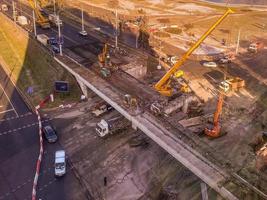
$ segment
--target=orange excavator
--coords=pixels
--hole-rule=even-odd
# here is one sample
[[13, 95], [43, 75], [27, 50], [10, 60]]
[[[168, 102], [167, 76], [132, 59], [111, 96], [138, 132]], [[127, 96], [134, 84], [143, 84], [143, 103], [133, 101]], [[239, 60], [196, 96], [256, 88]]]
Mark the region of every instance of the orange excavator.
[[209, 128], [205, 128], [204, 133], [208, 136], [213, 137], [211, 138], [216, 138], [222, 136], [221, 131], [221, 127], [219, 123], [219, 119], [222, 112], [223, 103], [224, 99], [224, 96], [221, 92], [218, 99], [218, 101], [216, 111], [214, 114], [213, 123], [213, 127]]

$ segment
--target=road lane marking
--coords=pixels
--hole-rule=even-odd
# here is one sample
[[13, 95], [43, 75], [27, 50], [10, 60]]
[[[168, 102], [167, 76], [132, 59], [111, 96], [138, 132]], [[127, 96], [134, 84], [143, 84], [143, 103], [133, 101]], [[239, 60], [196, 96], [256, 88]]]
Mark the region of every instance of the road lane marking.
[[[10, 99], [6, 93], [4, 89], [0, 83], [0, 86], [7, 98], [14, 110], [14, 111], [18, 118], [18, 116], [19, 116], [12, 103]], [[14, 85], [14, 91], [16, 89]]]
[[[66, 39], [75, 44], [78, 45], [81, 43], [77, 42], [64, 34], [64, 33], [62, 30], [63, 33], [62, 34]], [[53, 29], [51, 29], [53, 32], [57, 33], [59, 32]]]
[[[28, 124], [21, 127], [20, 127], [10, 130], [3, 132], [0, 133], [0, 137], [1, 136], [11, 133], [15, 132], [19, 130], [24, 129], [38, 125], [39, 125], [39, 122], [35, 122], [37, 123]], [[45, 122], [51, 121], [53, 119], [45, 119], [47, 120], [42, 120], [42, 123]]]
[[8, 109], [10, 110], [1, 111], [0, 114], [7, 113], [7, 112], [14, 111], [14, 109]]
[[16, 115], [16, 117], [12, 117], [3, 119], [0, 119], [0, 122], [3, 122], [11, 120], [20, 118], [28, 116], [34, 114], [30, 112], [27, 113], [22, 115], [21, 115], [17, 117]]

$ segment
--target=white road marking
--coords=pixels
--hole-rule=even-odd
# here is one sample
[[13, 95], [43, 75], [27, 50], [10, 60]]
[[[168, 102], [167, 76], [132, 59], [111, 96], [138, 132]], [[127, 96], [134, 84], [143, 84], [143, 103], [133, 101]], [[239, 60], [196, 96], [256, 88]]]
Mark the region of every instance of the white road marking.
[[[79, 45], [79, 43], [67, 36], [63, 33], [61, 34], [68, 40], [77, 45]], [[51, 29], [53, 32], [57, 33], [59, 32], [53, 29]]]
[[[19, 116], [12, 103], [10, 99], [6, 93], [4, 89], [0, 83], [0, 86], [7, 98], [11, 105], [14, 110], [14, 111], [18, 118], [18, 116]], [[15, 86], [14, 87], [15, 89]]]
[[14, 111], [14, 109], [8, 109], [10, 110], [1, 111], [0, 114], [7, 113], [7, 112]]
[[13, 117], [2, 119], [0, 119], [0, 123], [1, 122], [7, 121], [20, 118], [25, 117], [29, 115], [32, 115], [34, 113], [29, 112], [28, 113], [21, 115], [17, 117]]
[[[10, 130], [3, 132], [0, 133], [0, 136], [5, 135], [10, 133], [15, 132], [19, 130], [28, 128], [34, 126], [39, 125], [39, 122], [35, 122], [37, 123], [29, 124], [25, 125], [21, 127], [19, 127], [15, 129]], [[51, 121], [53, 119], [45, 119], [47, 120], [42, 120], [42, 123], [45, 122]]]

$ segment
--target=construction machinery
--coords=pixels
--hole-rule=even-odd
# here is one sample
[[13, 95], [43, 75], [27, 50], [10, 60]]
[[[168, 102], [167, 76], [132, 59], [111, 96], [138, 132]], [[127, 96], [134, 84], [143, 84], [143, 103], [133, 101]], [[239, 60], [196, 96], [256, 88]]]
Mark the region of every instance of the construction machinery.
[[104, 68], [105, 64], [109, 58], [108, 50], [108, 46], [107, 43], [105, 43], [102, 51], [98, 56], [98, 59], [99, 63], [103, 65]]
[[[155, 89], [163, 95], [166, 96], [172, 96], [174, 92], [174, 90], [171, 85], [171, 80], [174, 74], [185, 62], [189, 57], [200, 45], [212, 32], [229, 14], [234, 13], [229, 7], [226, 12], [216, 21], [204, 35], [187, 51], [173, 66], [155, 85]], [[184, 85], [182, 88], [186, 89]]]
[[39, 26], [43, 29], [47, 29], [51, 27], [50, 26], [49, 19], [42, 14], [40, 10], [42, 8], [40, 4], [40, 1], [32, 0], [28, 0], [28, 1], [30, 5], [34, 11], [36, 17], [36, 21]]
[[110, 55], [108, 48], [108, 44], [106, 42], [105, 44], [102, 51], [98, 56], [98, 61], [100, 68], [100, 72], [102, 76], [106, 78], [107, 77], [111, 76], [111, 72], [117, 71], [119, 69], [117, 65], [115, 65], [111, 62]]
[[98, 136], [103, 137], [104, 137], [110, 134], [113, 134], [121, 132], [131, 126], [131, 123], [127, 119], [122, 116], [118, 116], [107, 120], [103, 119], [101, 119], [101, 121], [97, 123], [95, 128], [98, 135]]
[[228, 92], [234, 91], [232, 92], [238, 91], [242, 88], [245, 87], [245, 80], [242, 79], [238, 77], [233, 77], [235, 78], [230, 78], [225, 80], [220, 83], [219, 87], [221, 91], [225, 93], [230, 93]]
[[208, 136], [212, 138], [216, 138], [221, 136], [222, 135], [221, 132], [221, 127], [219, 121], [219, 119], [221, 115], [223, 106], [224, 96], [222, 93], [220, 93], [217, 104], [217, 106], [216, 110], [214, 114], [213, 122], [213, 126], [211, 127], [209, 127], [205, 128], [204, 133]]
[[105, 43], [101, 53], [98, 56], [98, 61], [100, 68], [100, 72], [102, 76], [106, 78], [110, 76], [111, 74], [111, 72], [109, 68], [106, 67], [110, 64], [110, 56], [108, 52], [108, 45], [109, 44]]

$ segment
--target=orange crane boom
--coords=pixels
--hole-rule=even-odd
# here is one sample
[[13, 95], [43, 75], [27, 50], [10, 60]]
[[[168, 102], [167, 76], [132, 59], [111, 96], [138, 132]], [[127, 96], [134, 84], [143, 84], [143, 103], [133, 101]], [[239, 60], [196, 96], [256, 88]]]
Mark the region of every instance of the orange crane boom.
[[166, 96], [171, 96], [173, 93], [173, 89], [171, 88], [170, 81], [171, 76], [183, 65], [188, 58], [200, 45], [211, 33], [229, 14], [234, 13], [229, 7], [224, 14], [211, 26], [209, 30], [205, 32], [199, 40], [191, 47], [171, 69], [154, 85], [155, 89], [163, 95]]
[[206, 127], [204, 131], [206, 135], [211, 137], [216, 138], [220, 136], [221, 136], [220, 130], [221, 132], [221, 127], [219, 123], [219, 118], [222, 112], [224, 97], [225, 96], [221, 93], [220, 93], [217, 105], [216, 112], [214, 114], [213, 124], [213, 128], [211, 129], [207, 128]]

